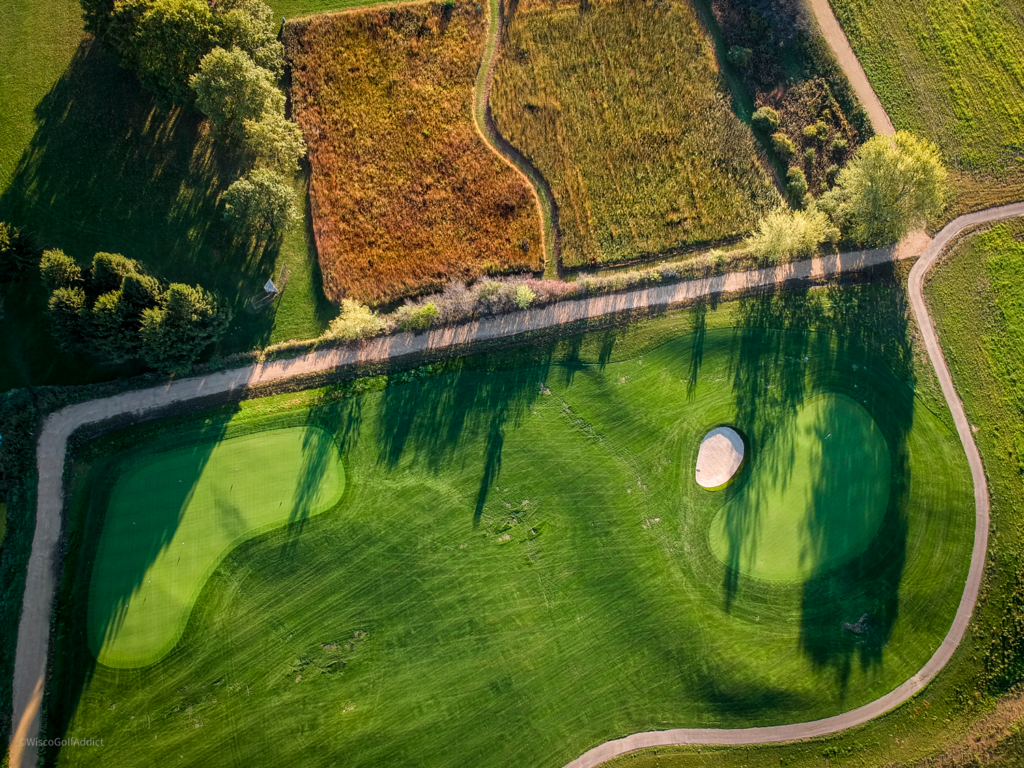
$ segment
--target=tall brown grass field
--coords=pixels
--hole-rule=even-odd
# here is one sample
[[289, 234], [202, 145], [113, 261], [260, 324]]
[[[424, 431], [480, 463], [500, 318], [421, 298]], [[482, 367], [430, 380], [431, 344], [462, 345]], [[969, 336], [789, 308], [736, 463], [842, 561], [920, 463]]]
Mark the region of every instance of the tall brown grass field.
[[542, 267], [541, 225], [535, 199], [524, 178], [489, 149], [474, 127], [471, 93], [484, 46], [487, 20], [482, 6], [458, 0], [453, 7], [432, 3], [310, 17], [287, 24], [283, 38], [292, 72], [292, 107], [309, 147], [312, 222], [326, 294], [335, 302], [345, 297], [376, 304], [436, 290], [454, 279], [467, 280], [483, 275], [538, 270]]
[[567, 267], [631, 261], [693, 245], [724, 240], [747, 233], [779, 199], [749, 128], [736, 117], [715, 59], [713, 44], [688, 0], [591, 0], [583, 3], [560, 0], [524, 0], [506, 7], [506, 27], [491, 96], [492, 113], [499, 131], [546, 175], [559, 207], [562, 261]]

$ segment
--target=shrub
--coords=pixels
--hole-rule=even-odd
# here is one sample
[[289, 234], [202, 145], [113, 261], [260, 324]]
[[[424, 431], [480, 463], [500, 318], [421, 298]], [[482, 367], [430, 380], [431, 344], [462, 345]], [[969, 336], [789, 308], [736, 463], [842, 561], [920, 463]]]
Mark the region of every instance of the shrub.
[[85, 332], [91, 345], [91, 353], [109, 362], [120, 363], [137, 357], [140, 351], [139, 336], [139, 316], [123, 299], [122, 291], [117, 290], [99, 296], [86, 316]]
[[83, 281], [81, 269], [74, 260], [59, 249], [53, 249], [43, 253], [40, 263], [40, 275], [43, 283], [51, 292], [65, 288], [74, 288], [80, 286]]
[[776, 153], [782, 158], [787, 160], [795, 154], [796, 148], [794, 144], [785, 133], [777, 132], [772, 135], [772, 146]]
[[831, 149], [834, 154], [840, 155], [845, 153], [848, 148], [848, 143], [846, 139], [838, 135], [832, 142]]
[[772, 108], [767, 106], [763, 106], [755, 111], [752, 116], [753, 125], [766, 133], [774, 133], [778, 128], [780, 124], [780, 118], [777, 111]]
[[528, 286], [524, 284], [520, 284], [515, 287], [514, 299], [517, 306], [521, 309], [525, 309], [531, 305], [536, 296], [535, 292]]
[[827, 215], [812, 205], [806, 210], [791, 211], [784, 208], [776, 209], [761, 221], [758, 230], [747, 241], [748, 246], [754, 254], [760, 258], [775, 261], [791, 257], [806, 257], [812, 255], [821, 242], [838, 240], [839, 232], [831, 224]]
[[171, 284], [162, 299], [159, 307], [147, 309], [142, 314], [140, 331], [142, 351], [147, 362], [154, 367], [168, 373], [177, 374], [187, 373], [203, 350], [222, 336], [231, 318], [230, 310], [220, 304], [212, 294], [202, 288], [179, 284]]
[[804, 160], [806, 167], [810, 170], [813, 166], [815, 161], [816, 155], [816, 150], [812, 147], [808, 147], [804, 152]]
[[118, 254], [100, 252], [95, 254], [92, 263], [89, 280], [90, 293], [94, 296], [120, 290], [123, 280], [129, 275], [142, 273], [142, 269], [138, 262]]
[[256, 65], [250, 56], [239, 48], [228, 50], [218, 47], [203, 57], [197, 73], [191, 76], [189, 83], [195, 94], [196, 107], [210, 118], [221, 134], [240, 142], [246, 135], [246, 121], [258, 121], [265, 115], [284, 115], [285, 95], [276, 86], [275, 79], [271, 72]]
[[439, 313], [436, 305], [433, 300], [421, 305], [406, 304], [400, 307], [396, 312], [399, 328], [405, 331], [421, 331], [429, 328]]
[[824, 122], [819, 120], [816, 123], [808, 125], [802, 131], [803, 137], [808, 140], [816, 140], [823, 143], [827, 139], [829, 132], [829, 126]]
[[51, 295], [48, 302], [48, 310], [51, 332], [59, 347], [70, 352], [79, 349], [83, 342], [83, 315], [86, 305], [86, 298], [84, 290], [78, 286], [56, 288]]
[[19, 279], [39, 263], [39, 252], [35, 247], [30, 238], [13, 225], [0, 221], [0, 282], [13, 281]]
[[298, 168], [298, 160], [306, 154], [307, 149], [300, 127], [280, 114], [266, 114], [258, 120], [247, 120], [244, 124], [244, 148], [253, 155], [258, 166], [269, 168], [283, 174], [294, 173]]
[[825, 171], [826, 180], [830, 185], [835, 183], [840, 171], [840, 167], [835, 164], [830, 164]]
[[341, 313], [331, 323], [323, 338], [340, 340], [346, 342], [367, 338], [379, 334], [385, 330], [386, 324], [383, 318], [368, 307], [352, 299], [342, 299], [341, 304]]
[[786, 194], [792, 206], [797, 207], [803, 205], [803, 199], [808, 190], [808, 183], [803, 170], [792, 165], [787, 172], [786, 183]]
[[225, 218], [234, 227], [236, 234], [264, 239], [279, 234], [289, 222], [297, 218], [294, 191], [277, 172], [259, 167], [235, 182], [224, 192]]
[[733, 65], [742, 70], [747, 68], [750, 65], [753, 53], [750, 49], [735, 45], [730, 47], [727, 56], [728, 61]]

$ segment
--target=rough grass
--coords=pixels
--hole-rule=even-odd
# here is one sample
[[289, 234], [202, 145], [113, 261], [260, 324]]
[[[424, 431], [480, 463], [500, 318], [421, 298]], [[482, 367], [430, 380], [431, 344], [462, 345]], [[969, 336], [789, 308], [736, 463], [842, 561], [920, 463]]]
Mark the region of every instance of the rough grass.
[[[916, 379], [902, 307], [894, 291], [854, 288], [756, 297], [737, 303], [666, 316], [621, 334], [601, 333], [450, 364], [375, 392], [384, 382], [283, 396], [109, 434], [90, 444], [76, 464], [47, 734], [94, 732], [117, 746], [102, 751], [66, 749], [55, 757], [61, 765], [213, 764], [559, 766], [602, 740], [647, 728], [787, 722], [845, 711], [890, 689], [918, 669], [946, 632], [962, 588], [974, 519], [969, 474], [953, 433], [907, 385]], [[88, 513], [90, 478], [99, 462], [166, 438], [203, 440], [284, 425], [319, 425], [335, 434], [343, 448], [348, 490], [340, 508], [251, 541], [234, 551], [206, 584], [178, 649], [152, 668], [124, 671], [97, 666], [79, 640], [82, 600], [104, 520]], [[731, 490], [709, 493], [695, 485], [692, 468], [701, 438], [714, 423], [736, 423], [758, 451], [806, 400], [821, 392], [839, 392], [860, 401], [886, 436], [894, 474], [889, 506], [876, 542], [846, 567], [820, 569], [803, 582], [780, 584], [731, 576], [708, 547], [708, 527]], [[871, 614], [870, 640], [860, 642], [840, 625]]]
[[985, 1], [966, 3], [947, 0], [907, 0], [897, 3], [881, 0], [832, 0], [832, 5], [887, 112], [897, 129], [907, 129], [936, 141], [953, 172], [956, 196], [948, 216], [1024, 197], [1024, 2], [1018, 0]]
[[473, 121], [472, 93], [485, 41], [487, 18], [481, 6], [464, 0], [450, 9], [438, 3], [305, 19], [287, 26], [284, 38], [292, 68], [292, 105], [309, 143], [311, 168], [310, 195], [314, 229], [326, 294], [336, 300], [346, 297], [376, 304], [438, 289], [448, 282], [489, 274], [542, 269], [541, 224], [534, 196], [525, 179], [486, 146]]
[[691, 245], [733, 239], [749, 231], [778, 197], [758, 154], [750, 130], [731, 112], [727, 90], [716, 65], [712, 43], [688, 2], [648, 3], [610, 0], [587, 4], [526, 1], [508, 9], [505, 35], [491, 95], [491, 106], [497, 129], [535, 164], [550, 182], [559, 210], [562, 262], [569, 267], [631, 261]]

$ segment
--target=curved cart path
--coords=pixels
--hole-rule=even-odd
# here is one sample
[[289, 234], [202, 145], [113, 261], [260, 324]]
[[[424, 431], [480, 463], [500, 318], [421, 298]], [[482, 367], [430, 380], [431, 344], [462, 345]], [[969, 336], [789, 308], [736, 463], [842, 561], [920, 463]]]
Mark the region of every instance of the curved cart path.
[[875, 132], [879, 134], [891, 135], [895, 133], [893, 125], [871, 85], [865, 73], [833, 11], [828, 0], [810, 0], [810, 4], [819, 27], [869, 117]]
[[969, 423], [945, 362], [923, 294], [925, 278], [951, 240], [966, 228], [978, 224], [1024, 215], [1024, 203], [1017, 203], [959, 217], [941, 230], [912, 269], [909, 280], [910, 299], [929, 357], [939, 381], [969, 463], [975, 492], [976, 516], [975, 536], [969, 572], [955, 618], [947, 634], [933, 655], [921, 670], [894, 690], [878, 699], [841, 715], [804, 723], [741, 729], [676, 729], [638, 733], [599, 745], [568, 764], [565, 768], [592, 768], [614, 757], [642, 748], [675, 745], [747, 745], [793, 741], [826, 735], [860, 725], [900, 705], [923, 689], [949, 661], [964, 636], [978, 596], [986, 557], [989, 523], [989, 504], [987, 483], [981, 458], [973, 438]]
[[[170, 382], [164, 385], [71, 405], [46, 417], [37, 445], [38, 490], [36, 524], [28, 568], [15, 660], [10, 767], [19, 768], [36, 765], [38, 750], [25, 742], [39, 737], [42, 697], [46, 676], [50, 621], [58, 568], [57, 547], [61, 529], [63, 479], [68, 439], [80, 427], [127, 415], [140, 419], [169, 406], [217, 394], [235, 394], [241, 398], [250, 387], [344, 367], [516, 335], [622, 312], [684, 304], [708, 296], [732, 295], [793, 282], [823, 279], [918, 255], [920, 249], [900, 246], [815, 258], [772, 268], [716, 276], [618, 294], [566, 302], [421, 334], [403, 333], [285, 359]], [[952, 629], [935, 656], [921, 672], [887, 697], [838, 718], [802, 725], [740, 730], [680, 730], [637, 734], [596, 747], [570, 765], [593, 766], [617, 754], [652, 745], [690, 743], [749, 743], [795, 739], [827, 733], [861, 722], [900, 703], [926, 683], [943, 666], [958, 643], [975, 602], [987, 535], [987, 497], [984, 477], [968, 430], [961, 432], [975, 476], [979, 521], [969, 583]], [[1024, 203], [962, 217], [943, 229], [912, 274], [916, 276], [914, 310], [927, 319], [919, 299], [923, 265], [930, 265], [945, 242], [966, 225], [1024, 213]], [[967, 425], [936, 343], [928, 345], [953, 413]], [[934, 340], [930, 322], [921, 327]]]

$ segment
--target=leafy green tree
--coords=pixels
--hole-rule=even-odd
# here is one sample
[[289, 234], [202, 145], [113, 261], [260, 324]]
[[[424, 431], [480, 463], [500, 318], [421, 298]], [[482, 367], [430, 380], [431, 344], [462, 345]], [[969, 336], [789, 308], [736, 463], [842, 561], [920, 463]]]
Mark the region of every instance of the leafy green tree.
[[254, 156], [257, 165], [275, 170], [282, 174], [294, 173], [298, 168], [298, 160], [306, 154], [307, 149], [300, 127], [279, 113], [265, 114], [261, 119], [244, 121], [244, 148]]
[[793, 257], [807, 257], [813, 255], [820, 243], [838, 241], [840, 232], [832, 225], [827, 215], [812, 205], [806, 210], [789, 210], [784, 207], [776, 209], [760, 221], [758, 230], [748, 239], [746, 244], [757, 257], [774, 262]]
[[276, 78], [283, 74], [284, 64], [284, 50], [282, 45], [277, 39], [274, 13], [270, 6], [260, 0], [222, 0], [214, 7], [220, 29], [218, 45], [226, 49], [236, 47], [248, 53], [257, 65], [273, 73]]
[[773, 148], [778, 155], [786, 161], [795, 154], [796, 148], [791, 139], [784, 132], [775, 132], [771, 138]]
[[118, 254], [99, 252], [94, 255], [90, 273], [89, 286], [92, 296], [100, 295], [120, 290], [123, 281], [127, 276], [141, 273], [142, 269], [138, 262]]
[[780, 123], [780, 118], [776, 110], [767, 106], [763, 106], [755, 111], [752, 116], [752, 121], [754, 125], [766, 133], [772, 133], [778, 130]]
[[33, 266], [39, 264], [39, 252], [35, 247], [30, 238], [22, 233], [17, 227], [4, 222], [0, 222], [0, 282], [13, 281], [19, 279], [31, 270]]
[[84, 290], [78, 286], [58, 287], [51, 295], [48, 302], [48, 312], [52, 334], [61, 348], [70, 351], [80, 350], [83, 345], [84, 339], [84, 327], [83, 316], [86, 310], [86, 298]]
[[279, 174], [268, 169], [258, 168], [232, 184], [224, 193], [225, 217], [239, 235], [266, 238], [279, 233], [297, 216], [294, 191]]
[[101, 38], [105, 35], [114, 12], [115, 0], [80, 0], [80, 4], [83, 11], [83, 17], [85, 30]]
[[202, 288], [179, 284], [171, 284], [158, 307], [147, 309], [143, 312], [140, 333], [144, 358], [149, 364], [167, 373], [178, 374], [187, 373], [205, 348], [218, 340], [226, 330], [231, 317], [230, 310], [220, 304], [212, 294]]
[[371, 337], [384, 331], [386, 324], [383, 318], [368, 307], [352, 299], [342, 299], [341, 304], [341, 313], [331, 323], [323, 338], [340, 340], [346, 342]]
[[134, 63], [143, 82], [164, 102], [188, 104], [193, 94], [188, 81], [198, 70], [200, 61], [216, 46], [219, 28], [208, 4], [202, 0], [155, 0], [139, 20], [135, 33], [121, 50], [129, 62]]
[[80, 287], [83, 281], [81, 269], [74, 260], [59, 249], [44, 251], [40, 263], [40, 274], [43, 284], [52, 292], [64, 288], [75, 288]]
[[246, 121], [260, 120], [265, 114], [279, 114], [283, 117], [285, 101], [284, 93], [277, 88], [274, 76], [268, 71], [256, 65], [247, 53], [238, 48], [227, 50], [217, 47], [202, 59], [197, 73], [190, 78], [190, 83], [195, 95], [197, 108], [209, 116], [212, 123], [226, 136], [240, 141], [244, 136]]
[[880, 245], [899, 241], [913, 228], [923, 226], [929, 218], [941, 212], [945, 202], [947, 173], [936, 145], [900, 130], [893, 137], [877, 135], [861, 146], [839, 175], [837, 188], [823, 196], [822, 207], [832, 213], [834, 220], [850, 230], [846, 233], [855, 241], [870, 245]]

